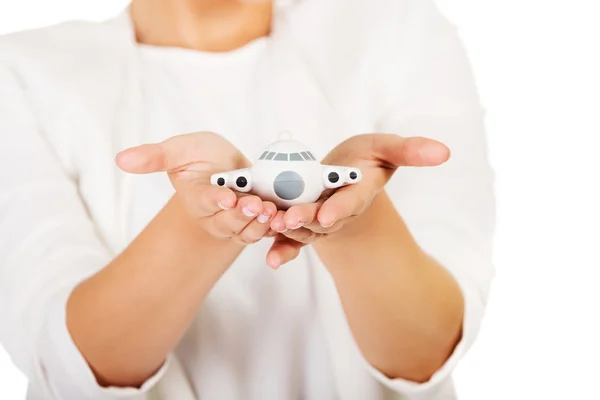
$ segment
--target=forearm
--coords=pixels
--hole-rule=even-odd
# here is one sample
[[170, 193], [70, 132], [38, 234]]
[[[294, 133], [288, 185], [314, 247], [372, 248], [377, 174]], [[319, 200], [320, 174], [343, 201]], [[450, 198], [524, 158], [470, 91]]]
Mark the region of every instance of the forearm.
[[409, 379], [415, 381], [426, 381], [447, 359], [460, 338], [463, 314], [463, 298], [459, 287], [451, 275], [434, 260], [426, 255], [415, 242], [387, 195], [382, 192], [374, 201], [370, 207], [363, 215], [334, 234], [317, 242], [315, 249], [332, 275], [341, 299], [350, 326], [361, 352], [370, 363], [389, 377]]
[[107, 385], [130, 386], [139, 385], [157, 370], [187, 329], [207, 293], [242, 250], [242, 246], [230, 240], [213, 238], [188, 217], [175, 195], [164, 208], [126, 250], [105, 268], [81, 284], [73, 291], [67, 306], [67, 324], [74, 341], [94, 371], [100, 383]]

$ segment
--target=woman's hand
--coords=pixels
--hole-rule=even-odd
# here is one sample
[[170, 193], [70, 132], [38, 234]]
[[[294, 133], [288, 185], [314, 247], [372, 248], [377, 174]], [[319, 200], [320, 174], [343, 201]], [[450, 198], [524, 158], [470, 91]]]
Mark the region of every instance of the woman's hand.
[[92, 369], [98, 383], [104, 386], [139, 387], [163, 365], [167, 356], [182, 339], [210, 291], [239, 255], [244, 247], [241, 243], [250, 243], [261, 239], [269, 229], [268, 221], [276, 214], [275, 206], [252, 196], [237, 197], [231, 190], [210, 185], [210, 175], [215, 172], [246, 167], [250, 164], [241, 153], [225, 139], [213, 133], [196, 133], [174, 137], [161, 143], [140, 146], [123, 151], [117, 157], [116, 162], [124, 171], [140, 174], [166, 171], [176, 192], [147, 225], [115, 259], [88, 279], [84, 280], [73, 290], [67, 305], [67, 324], [70, 334]]
[[219, 135], [209, 132], [202, 132], [176, 136], [161, 143], [143, 145], [125, 150], [117, 155], [116, 162], [122, 170], [130, 173], [143, 174], [166, 171], [188, 214], [213, 236], [220, 238], [231, 238], [242, 244], [256, 243], [269, 232], [269, 223], [275, 216], [277, 212], [276, 206], [271, 202], [263, 202], [259, 197], [251, 195], [241, 195], [225, 187], [212, 186], [209, 181], [212, 173], [250, 167], [250, 163], [244, 155], [228, 141]]
[[332, 150], [323, 161], [323, 165], [339, 165], [357, 167], [361, 169], [363, 177], [360, 183], [340, 188], [332, 194], [328, 193], [316, 203], [293, 206], [284, 213], [278, 214], [271, 223], [272, 230], [280, 233], [267, 257], [267, 262], [273, 269], [283, 264], [287, 254], [297, 252], [303, 245], [312, 243], [321, 237], [335, 233], [345, 227], [354, 219], [362, 215], [399, 167], [404, 166], [419, 167], [440, 165], [448, 160], [450, 153], [445, 145], [435, 140], [419, 137], [405, 138], [391, 134], [364, 134], [351, 137]]

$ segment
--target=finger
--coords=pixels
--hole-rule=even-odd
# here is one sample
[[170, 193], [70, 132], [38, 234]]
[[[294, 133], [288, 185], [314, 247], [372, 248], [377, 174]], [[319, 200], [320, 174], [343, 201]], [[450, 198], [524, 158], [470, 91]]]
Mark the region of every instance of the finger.
[[272, 202], [268, 201], [264, 201], [266, 202], [263, 202], [263, 212], [259, 215], [257, 217], [258, 222], [262, 224], [266, 224], [267, 228], [270, 226], [270, 221], [277, 215], [278, 211], [276, 205]]
[[271, 227], [265, 235], [265, 237], [271, 238], [276, 237], [279, 233], [274, 230]]
[[310, 244], [314, 242], [321, 235], [307, 228], [303, 227], [295, 230], [290, 230], [283, 234], [286, 237], [295, 241], [305, 244]]
[[244, 228], [238, 235], [239, 241], [244, 244], [252, 244], [257, 242], [267, 235], [270, 229], [270, 225], [269, 223], [275, 216], [277, 212], [276, 206], [271, 202], [263, 202], [263, 211]]
[[228, 210], [233, 208], [236, 206], [238, 199], [234, 191], [228, 188], [208, 185], [198, 185], [194, 190], [193, 195], [183, 196], [183, 198], [188, 210], [194, 210], [194, 216], [201, 218], [212, 216], [223, 210]]
[[207, 149], [217, 153], [234, 149], [232, 145], [220, 136], [211, 132], [199, 132], [181, 135], [170, 138], [160, 143], [147, 144], [127, 149], [116, 155], [116, 163], [123, 171], [138, 174], [142, 174], [165, 171], [174, 171], [180, 168], [196, 163], [201, 163], [208, 156]]
[[137, 174], [142, 174], [165, 171], [167, 163], [167, 161], [162, 144], [146, 144], [143, 145], [127, 149], [118, 153], [115, 160], [120, 169], [126, 172]]
[[267, 254], [267, 263], [271, 268], [276, 269], [288, 262], [296, 258], [299, 255], [301, 248], [305, 245], [301, 243], [288, 238], [282, 235], [278, 235], [275, 240], [271, 248]]
[[450, 156], [450, 151], [447, 146], [440, 142], [432, 139], [421, 137], [415, 137], [405, 138], [392, 134], [375, 134], [371, 136], [371, 146], [374, 156], [392, 167], [407, 166], [436, 166], [442, 164], [448, 160]]
[[361, 214], [367, 207], [371, 203], [374, 192], [364, 186], [357, 185], [355, 186], [348, 186], [339, 190], [323, 203], [318, 212], [317, 217], [318, 224], [322, 227], [330, 229], [336, 224], [347, 219]]
[[256, 196], [246, 196], [239, 199], [235, 208], [217, 213], [212, 217], [210, 218], [212, 225], [211, 232], [217, 236], [229, 238], [236, 236], [253, 220], [260, 214], [263, 212], [263, 203], [261, 199]]
[[281, 233], [287, 232], [289, 230], [286, 225], [285, 220], [285, 211], [278, 211], [276, 216], [275, 216], [271, 222], [271, 229], [276, 232]]
[[298, 229], [304, 226], [308, 226], [312, 224], [315, 220], [318, 212], [324, 201], [322, 200], [316, 201], [318, 202], [307, 204], [303, 204], [290, 207], [284, 214], [284, 222], [286, 227], [291, 230]]

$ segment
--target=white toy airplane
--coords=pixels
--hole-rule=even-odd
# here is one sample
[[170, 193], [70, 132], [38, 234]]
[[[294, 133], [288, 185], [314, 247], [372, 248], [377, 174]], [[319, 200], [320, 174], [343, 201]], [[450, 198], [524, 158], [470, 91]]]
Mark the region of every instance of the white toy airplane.
[[236, 191], [244, 193], [251, 192], [265, 201], [271, 201], [280, 209], [284, 210], [294, 205], [316, 202], [325, 189], [335, 189], [343, 186], [360, 182], [362, 174], [358, 168], [324, 165], [320, 164], [309, 150], [301, 143], [291, 140], [279, 140], [268, 146], [257, 161], [249, 168], [213, 174], [211, 178], [211, 185], [224, 186]]

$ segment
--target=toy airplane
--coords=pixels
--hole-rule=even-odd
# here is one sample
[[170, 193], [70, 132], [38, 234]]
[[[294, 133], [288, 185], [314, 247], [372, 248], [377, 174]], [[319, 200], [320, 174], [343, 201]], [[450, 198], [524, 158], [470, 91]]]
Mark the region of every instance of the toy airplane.
[[249, 168], [213, 174], [211, 178], [211, 185], [224, 186], [236, 191], [244, 193], [251, 192], [265, 201], [271, 201], [280, 209], [284, 210], [294, 205], [315, 202], [326, 189], [334, 189], [351, 184], [355, 184], [361, 181], [362, 173], [358, 168], [323, 165], [317, 161], [313, 154], [301, 143], [291, 140], [279, 140], [268, 146], [257, 161]]

